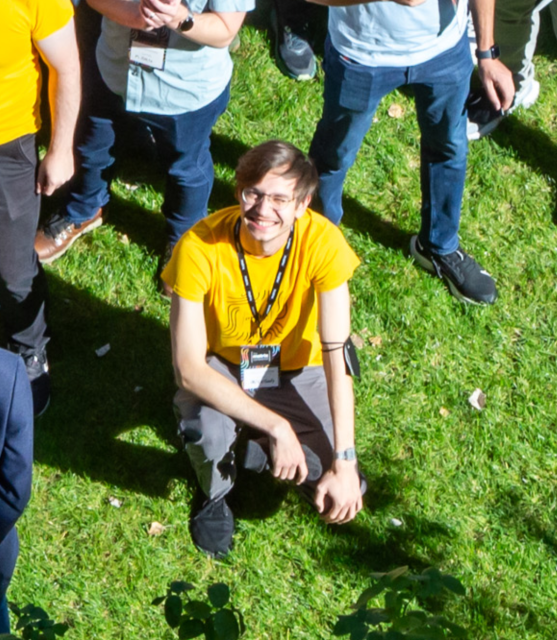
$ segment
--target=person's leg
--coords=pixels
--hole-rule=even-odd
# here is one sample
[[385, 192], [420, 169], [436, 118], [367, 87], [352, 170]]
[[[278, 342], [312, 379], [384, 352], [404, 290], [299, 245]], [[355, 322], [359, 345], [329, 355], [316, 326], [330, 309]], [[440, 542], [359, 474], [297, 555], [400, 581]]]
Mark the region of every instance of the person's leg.
[[83, 58], [84, 66], [81, 77], [84, 77], [82, 107], [76, 128], [74, 156], [77, 170], [68, 185], [66, 200], [61, 210], [53, 215], [38, 231], [35, 242], [35, 248], [41, 262], [48, 264], [62, 256], [79, 237], [102, 224], [102, 209], [109, 201], [109, 191], [114, 161], [115, 125], [125, 114], [122, 99], [110, 91], [101, 78], [93, 55]]
[[[229, 417], [200, 402], [196, 397], [180, 389], [174, 397], [175, 410], [179, 420], [178, 432], [181, 437], [200, 486], [207, 499], [200, 509], [193, 511], [190, 520], [190, 529], [193, 540], [197, 547], [210, 555], [219, 557], [227, 554], [231, 547], [234, 531], [234, 517], [226, 501], [226, 496], [232, 488], [236, 477], [234, 450], [237, 435], [235, 421]], [[222, 375], [232, 381], [238, 382], [239, 367], [224, 362], [211, 355], [208, 359], [208, 364]]]
[[210, 136], [215, 123], [226, 108], [229, 98], [229, 85], [221, 95], [212, 102], [198, 110], [174, 116], [168, 116], [152, 114], [141, 114], [141, 120], [151, 128], [162, 165], [167, 175], [165, 197], [162, 212], [166, 215], [170, 245], [174, 246], [184, 232], [199, 220], [207, 215], [207, 208], [214, 177], [213, 163], [210, 148]]
[[525, 96], [531, 93], [535, 80], [535, 71], [533, 60], [539, 29], [539, 6], [547, 4], [547, 1], [531, 0], [497, 0], [495, 8], [494, 37], [501, 50], [501, 61], [512, 71], [516, 92], [514, 104], [518, 106], [523, 102]]
[[[179, 419], [179, 432], [202, 491], [211, 500], [220, 500], [232, 489], [236, 475], [234, 448], [237, 437], [236, 422], [224, 414], [202, 403], [194, 396], [180, 389], [175, 395], [174, 404]], [[233, 365], [228, 365], [212, 355], [208, 360], [209, 365], [229, 380], [238, 382]]]
[[418, 236], [422, 246], [439, 255], [445, 255], [455, 251], [459, 244], [458, 235], [462, 197], [466, 175], [467, 155], [466, 116], [465, 105], [472, 65], [466, 36], [453, 49], [428, 62], [411, 69], [409, 80], [414, 86], [417, 115], [421, 133], [422, 225]]
[[371, 125], [373, 116], [382, 97], [405, 82], [405, 68], [398, 69], [388, 68], [372, 68], [347, 60], [337, 52], [327, 37], [323, 67], [325, 72], [324, 101], [323, 113], [315, 131], [309, 153], [315, 162], [320, 176], [319, 193], [323, 208], [324, 215], [335, 224], [339, 223], [343, 215], [342, 202], [343, 186], [347, 171], [353, 164], [364, 137]]
[[47, 285], [45, 274], [38, 260], [33, 246], [39, 215], [40, 198], [35, 194], [36, 166], [37, 160], [34, 135], [27, 135], [0, 146], [0, 315], [6, 329], [9, 349], [23, 356], [32, 385], [36, 415], [41, 414], [48, 404], [50, 389], [45, 347], [49, 339], [46, 319]]
[[411, 240], [411, 253], [420, 265], [446, 281], [453, 295], [463, 302], [493, 303], [497, 296], [495, 283], [489, 274], [459, 247], [459, 229], [462, 198], [466, 174], [467, 146], [465, 103], [472, 65], [466, 34], [454, 48], [428, 62], [412, 68], [409, 79], [414, 86], [417, 111], [421, 134], [422, 223], [419, 235]]

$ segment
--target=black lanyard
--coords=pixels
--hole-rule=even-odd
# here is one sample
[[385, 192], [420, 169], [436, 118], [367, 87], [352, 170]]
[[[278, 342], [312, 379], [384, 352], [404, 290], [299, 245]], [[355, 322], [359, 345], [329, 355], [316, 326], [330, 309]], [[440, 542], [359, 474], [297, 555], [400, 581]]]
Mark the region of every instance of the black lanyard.
[[240, 232], [241, 218], [239, 218], [235, 226], [234, 231], [235, 242], [238, 256], [239, 264], [246, 293], [251, 312], [257, 326], [261, 340], [264, 338], [261, 330], [261, 323], [268, 315], [277, 296], [291, 251], [294, 233], [294, 226], [291, 227], [290, 233], [281, 258], [274, 284], [269, 297], [263, 315], [259, 314], [257, 309], [245, 258], [244, 252], [240, 242]]

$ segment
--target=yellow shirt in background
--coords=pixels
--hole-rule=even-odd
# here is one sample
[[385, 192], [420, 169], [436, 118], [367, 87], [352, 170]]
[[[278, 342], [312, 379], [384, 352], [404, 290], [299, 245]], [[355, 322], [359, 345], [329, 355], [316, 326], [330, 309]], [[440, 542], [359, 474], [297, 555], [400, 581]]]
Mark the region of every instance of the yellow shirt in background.
[[37, 52], [32, 41], [39, 41], [48, 37], [66, 25], [73, 15], [73, 6], [70, 0], [0, 0], [0, 144], [4, 144], [24, 135], [36, 132], [40, 126], [39, 104], [40, 86], [40, 72]]
[[[171, 260], [161, 276], [183, 298], [196, 302], [203, 302], [208, 340], [208, 352], [218, 355], [235, 364], [240, 364], [240, 349], [241, 345], [258, 344], [259, 334], [251, 313], [241, 275], [234, 239], [234, 226], [240, 214], [239, 205], [219, 211], [202, 220], [183, 236], [176, 246]], [[322, 364], [321, 346], [317, 329], [317, 293], [333, 290], [348, 280], [358, 265], [359, 260], [346, 241], [340, 230], [323, 216], [308, 209], [304, 215], [296, 221], [292, 250], [277, 297], [269, 314], [262, 322], [263, 344], [281, 344], [281, 370], [290, 370]], [[263, 313], [272, 289], [283, 252], [281, 248], [274, 256], [259, 258], [245, 254], [248, 271], [258, 310]]]

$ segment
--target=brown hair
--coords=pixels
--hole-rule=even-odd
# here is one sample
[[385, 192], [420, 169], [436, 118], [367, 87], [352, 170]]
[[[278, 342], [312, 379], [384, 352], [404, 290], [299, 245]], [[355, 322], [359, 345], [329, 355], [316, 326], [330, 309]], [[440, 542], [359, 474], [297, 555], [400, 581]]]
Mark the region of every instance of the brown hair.
[[284, 168], [280, 175], [284, 178], [297, 180], [294, 192], [298, 204], [308, 196], [312, 196], [318, 186], [318, 175], [313, 161], [299, 149], [290, 143], [279, 140], [269, 140], [251, 149], [241, 157], [236, 168], [236, 181], [239, 192], [246, 188], [251, 187], [261, 181], [268, 172]]

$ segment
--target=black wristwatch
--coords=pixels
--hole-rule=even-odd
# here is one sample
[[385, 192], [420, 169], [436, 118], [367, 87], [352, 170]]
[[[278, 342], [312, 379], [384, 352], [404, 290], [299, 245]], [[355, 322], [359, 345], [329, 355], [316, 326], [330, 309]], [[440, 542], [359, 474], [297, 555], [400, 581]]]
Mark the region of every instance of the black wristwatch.
[[481, 51], [480, 49], [476, 49], [476, 57], [478, 60], [491, 59], [498, 59], [500, 56], [500, 50], [499, 45], [495, 44], [487, 50]]
[[188, 0], [181, 0], [182, 4], [187, 8], [188, 14], [186, 18], [178, 25], [178, 31], [182, 32], [186, 32], [192, 29], [194, 25], [194, 17], [193, 12], [189, 3]]

